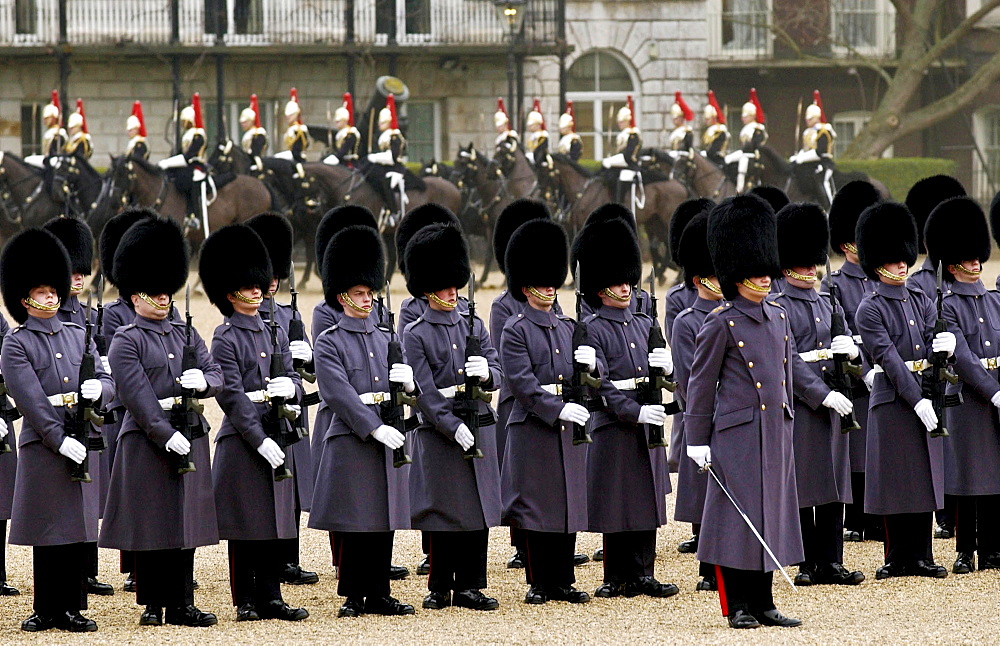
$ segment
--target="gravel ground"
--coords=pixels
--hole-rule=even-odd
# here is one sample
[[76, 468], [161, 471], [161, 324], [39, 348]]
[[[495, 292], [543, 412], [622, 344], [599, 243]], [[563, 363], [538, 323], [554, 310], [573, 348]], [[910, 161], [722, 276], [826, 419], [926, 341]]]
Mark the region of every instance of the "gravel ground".
[[[320, 573], [320, 583], [309, 586], [282, 586], [287, 603], [308, 608], [311, 618], [294, 624], [271, 621], [236, 624], [229, 591], [225, 544], [199, 549], [196, 556], [197, 606], [219, 615], [219, 625], [205, 629], [171, 627], [141, 628], [136, 625], [142, 609], [134, 604], [134, 596], [122, 592], [117, 553], [101, 549], [100, 578], [117, 586], [114, 597], [90, 597], [90, 610], [84, 613], [98, 622], [99, 632], [82, 636], [52, 631], [34, 637], [19, 631], [20, 621], [31, 613], [31, 548], [8, 546], [7, 565], [11, 584], [21, 589], [21, 597], [0, 597], [0, 643], [132, 644], [150, 642], [203, 645], [274, 641], [282, 643], [510, 643], [523, 644], [604, 643], [762, 643], [996, 643], [1000, 624], [996, 611], [1000, 572], [992, 571], [936, 580], [906, 578], [876, 583], [873, 572], [882, 562], [881, 543], [848, 544], [845, 549], [846, 566], [863, 571], [869, 579], [855, 588], [822, 586], [793, 591], [776, 575], [775, 602], [786, 614], [804, 619], [804, 626], [794, 629], [771, 628], [742, 632], [727, 629], [715, 593], [693, 591], [698, 578], [694, 556], [677, 553], [675, 544], [689, 537], [690, 527], [672, 521], [658, 532], [657, 578], [678, 584], [682, 593], [670, 599], [597, 599], [581, 607], [555, 601], [540, 607], [524, 605], [524, 571], [504, 568], [511, 551], [507, 528], [496, 528], [490, 533], [488, 593], [500, 600], [500, 610], [484, 613], [455, 609], [430, 611], [419, 608], [427, 587], [424, 578], [412, 574], [407, 580], [393, 583], [393, 595], [417, 607], [416, 617], [336, 619], [336, 613], [343, 600], [337, 596], [327, 534], [303, 528], [302, 566]], [[420, 558], [419, 532], [405, 531], [396, 534], [394, 561], [415, 570]], [[203, 296], [193, 302], [196, 325], [207, 337], [222, 318]], [[592, 562], [576, 569], [578, 587], [592, 593], [602, 582], [602, 564]], [[322, 297], [315, 277], [299, 299], [306, 321], [314, 304]], [[954, 541], [935, 540], [936, 560], [949, 568], [954, 559]], [[478, 291], [480, 311], [485, 314], [498, 291], [496, 274], [492, 285]], [[578, 550], [589, 554], [601, 545], [600, 534], [579, 534]], [[213, 427], [218, 428], [222, 414], [213, 400], [205, 407]], [[406, 289], [398, 275], [393, 284], [394, 302], [399, 303]], [[1000, 268], [1000, 261], [988, 266], [990, 281]], [[572, 294], [563, 293], [563, 305], [572, 305]]]

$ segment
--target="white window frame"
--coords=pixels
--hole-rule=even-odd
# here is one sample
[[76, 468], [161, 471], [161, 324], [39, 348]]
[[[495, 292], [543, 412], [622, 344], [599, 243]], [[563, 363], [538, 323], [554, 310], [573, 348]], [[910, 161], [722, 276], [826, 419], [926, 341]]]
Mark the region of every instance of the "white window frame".
[[[992, 147], [988, 145], [990, 128], [989, 120], [992, 115], [994, 119], [1000, 120], [1000, 105], [990, 105], [979, 109], [973, 115], [973, 135], [977, 146], [985, 155], [989, 154], [991, 147], [1000, 158], [1000, 140]], [[973, 188], [973, 196], [983, 204], [989, 204], [994, 197], [995, 189], [1000, 189], [1000, 172], [993, 180], [993, 186], [989, 183], [987, 175], [988, 171], [984, 166], [976, 150], [972, 150]]]
[[726, 47], [722, 41], [724, 12], [723, 8], [724, 0], [707, 0], [708, 43], [709, 58], [723, 59], [766, 58], [772, 56], [774, 39], [771, 30], [773, 19], [773, 0], [763, 0], [764, 8], [761, 12], [766, 18], [766, 24], [761, 27], [764, 31], [764, 42], [758, 46], [744, 47]]
[[[983, 28], [988, 28], [1000, 26], [1000, 9], [994, 9], [985, 15], [976, 25], [976, 27]], [[966, 17], [969, 17], [980, 9], [982, 5], [982, 0], [965, 0], [966, 12]]]
[[[612, 57], [622, 65], [628, 74], [633, 89], [622, 91], [579, 91], [566, 93], [566, 100], [576, 103], [592, 103], [594, 107], [594, 131], [582, 132], [577, 134], [592, 136], [594, 142], [593, 159], [603, 159], [607, 154], [604, 149], [605, 138], [609, 134], [617, 131], [617, 124], [613, 119], [611, 124], [604, 124], [605, 115], [604, 102], [622, 103], [628, 93], [633, 97], [634, 116], [636, 124], [641, 128], [640, 94], [636, 88], [640, 87], [637, 76], [630, 62], [618, 53], [611, 50], [601, 49], [594, 49], [584, 52], [572, 62], [569, 66], [589, 54], [604, 55]], [[595, 65], [595, 86], [600, 78], [600, 64]]]
[[829, 13], [830, 19], [830, 28], [831, 50], [836, 54], [844, 56], [856, 53], [865, 56], [890, 57], [895, 54], [896, 46], [896, 36], [895, 32], [896, 20], [895, 8], [890, 0], [872, 0], [875, 4], [873, 11], [875, 22], [875, 44], [870, 46], [852, 46], [837, 39], [836, 29], [837, 19], [840, 14], [837, 8], [844, 3], [851, 3], [859, 0], [831, 0]]

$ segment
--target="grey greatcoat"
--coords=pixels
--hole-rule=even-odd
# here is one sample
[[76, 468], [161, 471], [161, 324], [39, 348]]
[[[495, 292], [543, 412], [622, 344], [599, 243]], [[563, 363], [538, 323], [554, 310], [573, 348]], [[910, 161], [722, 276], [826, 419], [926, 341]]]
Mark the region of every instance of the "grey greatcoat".
[[[673, 349], [672, 333], [676, 317], [682, 312], [693, 305], [698, 299], [698, 290], [691, 286], [687, 280], [672, 287], [667, 291], [663, 329], [663, 334]], [[671, 472], [679, 472], [682, 461], [687, 459], [684, 449], [683, 430], [683, 414], [676, 414], [671, 417], [671, 429], [668, 450], [668, 467]]]
[[[309, 439], [313, 478], [314, 484], [318, 471], [318, 467], [326, 432], [330, 425], [332, 413], [326, 403], [322, 398], [322, 392], [320, 389], [321, 399], [315, 413], [311, 434]], [[314, 308], [311, 323], [311, 339], [317, 339], [321, 333], [341, 320], [343, 313], [328, 305], [325, 300], [320, 300]]]
[[[713, 470], [738, 501], [783, 566], [804, 560], [796, 488], [793, 437], [791, 331], [784, 309], [772, 302], [754, 303], [740, 296], [709, 313], [697, 338], [685, 417], [685, 430], [688, 446], [710, 445]], [[776, 568], [718, 484], [709, 480], [698, 548], [699, 561], [745, 570], [772, 571]]]
[[586, 475], [587, 445], [572, 445], [572, 434], [558, 418], [564, 404], [561, 397], [546, 391], [541, 386], [554, 386], [571, 378], [573, 366], [572, 321], [564, 316], [528, 307], [507, 321], [503, 330], [500, 351], [501, 366], [515, 400], [508, 422], [508, 434], [501, 476], [503, 524], [532, 531], [570, 533], [587, 530], [587, 480]]
[[[201, 415], [202, 427], [207, 434], [192, 440], [190, 458], [197, 470], [183, 475], [177, 474], [174, 456], [166, 451], [166, 442], [178, 429], [171, 425], [171, 412], [162, 408], [158, 400], [182, 395], [179, 381], [182, 371], [183, 350], [186, 344], [184, 323], [170, 320], [156, 321], [137, 316], [132, 324], [119, 328], [109, 350], [109, 359], [119, 383], [129, 385], [118, 392], [120, 399], [127, 410], [123, 418], [106, 511], [100, 534], [100, 546], [126, 550], [156, 550], [199, 547], [219, 542], [209, 454], [208, 421]], [[223, 385], [222, 369], [214, 362], [197, 331], [192, 330], [192, 345], [196, 348], [197, 366], [204, 373], [208, 388], [199, 395], [203, 398], [215, 397]]]
[[[522, 312], [527, 304], [517, 300], [505, 289], [494, 300], [491, 306], [490, 319], [490, 335], [495, 347], [499, 348], [505, 323], [512, 315]], [[502, 466], [506, 444], [507, 432], [507, 423], [514, 400], [513, 396], [505, 379], [501, 385], [498, 395], [497, 410], [496, 440], [499, 464]]]
[[[454, 397], [447, 398], [438, 390], [464, 384], [465, 344], [469, 330], [468, 315], [457, 311], [443, 312], [428, 308], [421, 317], [406, 327], [403, 337], [407, 360], [413, 368], [415, 380], [421, 393], [416, 402], [423, 421], [412, 435], [409, 486], [410, 508], [413, 528], [428, 531], [474, 531], [496, 526], [500, 523], [500, 477], [496, 451], [495, 424], [480, 425], [476, 444], [483, 454], [483, 459], [464, 459], [462, 448], [454, 441], [454, 434], [463, 421], [453, 413]], [[497, 353], [481, 320], [476, 318], [476, 333], [481, 345], [481, 354], [489, 362], [491, 377], [489, 389], [494, 391], [503, 380]], [[495, 417], [489, 404], [480, 400], [477, 405], [480, 416]]]
[[606, 402], [605, 410], [593, 412], [590, 424], [593, 440], [588, 453], [587, 468], [589, 529], [594, 532], [609, 533], [642, 530], [653, 530], [667, 523], [666, 496], [671, 490], [665, 448], [648, 448], [648, 426], [638, 423], [640, 408], [637, 389], [620, 390], [610, 382], [648, 377], [648, 337], [653, 321], [649, 316], [629, 310], [602, 306], [587, 321], [591, 343], [596, 349], [598, 361], [605, 376], [600, 391]]
[[[65, 438], [64, 425], [67, 411], [75, 412], [76, 408], [56, 407], [47, 401], [47, 396], [79, 392], [79, 371], [85, 336], [84, 330], [75, 324], [62, 322], [56, 317], [45, 319], [29, 317], [25, 324], [11, 330], [5, 338], [0, 366], [10, 393], [24, 416], [18, 442], [19, 453], [11, 517], [10, 544], [46, 546], [98, 541], [99, 465], [97, 453], [89, 452], [89, 467], [93, 482], [87, 484], [70, 481], [71, 462], [57, 451]], [[92, 340], [88, 351], [95, 357], [96, 375], [103, 387], [101, 401], [109, 400], [115, 396], [114, 382], [102, 366]], [[98, 432], [91, 427], [91, 435], [97, 438]]]
[[[212, 470], [220, 539], [249, 540], [267, 540], [293, 538], [297, 535], [294, 512], [295, 478], [275, 482], [273, 469], [257, 450], [266, 437], [261, 419], [271, 405], [267, 402], [253, 403], [246, 393], [265, 390], [270, 379], [271, 336], [268, 327], [259, 316], [248, 316], [235, 313], [215, 330], [211, 350], [212, 356], [222, 369], [224, 384], [216, 398], [226, 416], [216, 437], [216, 448]], [[284, 365], [284, 376], [290, 377], [297, 386], [297, 402], [301, 397], [300, 376], [293, 370], [286, 334], [278, 329], [278, 342]]]
[[[17, 441], [13, 422], [9, 426], [9, 432], [5, 440], [11, 451], [5, 454], [0, 454], [0, 520], [10, 520], [15, 483], [17, 460]], [[5, 337], [8, 333], [10, 328], [5, 318], [0, 313], [0, 337]], [[12, 405], [8, 397], [8, 404]]]
[[390, 335], [387, 329], [378, 327], [372, 317], [361, 319], [344, 316], [337, 325], [330, 327], [315, 339], [314, 359], [321, 396], [332, 412], [330, 425], [324, 434], [308, 526], [315, 529], [352, 532], [380, 532], [410, 528], [408, 484], [409, 465], [394, 469], [391, 450], [370, 435], [382, 424], [377, 404], [365, 405], [358, 396], [368, 393], [385, 393], [389, 391], [387, 351]]

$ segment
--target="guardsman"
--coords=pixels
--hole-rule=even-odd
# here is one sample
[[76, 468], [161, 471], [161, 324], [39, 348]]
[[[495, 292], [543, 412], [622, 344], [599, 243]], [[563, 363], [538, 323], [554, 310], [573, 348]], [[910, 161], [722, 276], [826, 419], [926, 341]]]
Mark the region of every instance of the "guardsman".
[[67, 124], [67, 131], [69, 138], [64, 147], [64, 152], [68, 155], [84, 160], [89, 160], [93, 152], [91, 138], [87, 126], [82, 98], [78, 98], [76, 104], [76, 111], [70, 115]]
[[740, 148], [725, 156], [725, 163], [737, 163], [737, 176], [736, 189], [738, 193], [742, 193], [756, 185], [759, 181], [756, 170], [751, 168], [751, 162], [756, 163], [759, 158], [759, 149], [767, 142], [767, 134], [765, 125], [765, 116], [755, 89], [751, 87], [749, 100], [742, 106], [741, 117], [743, 125], [739, 133]]
[[599, 376], [596, 352], [592, 346], [572, 347], [574, 321], [551, 310], [567, 272], [566, 236], [561, 226], [550, 220], [536, 219], [521, 225], [511, 237], [505, 255], [508, 292], [528, 306], [505, 323], [500, 343], [501, 366], [515, 400], [508, 421], [508, 435], [501, 477], [503, 524], [524, 530], [527, 583], [531, 585], [524, 602], [539, 605], [553, 599], [582, 604], [590, 600], [589, 594], [573, 587], [576, 532], [587, 530], [586, 445], [572, 445], [571, 433], [561, 431], [563, 422], [586, 425], [590, 417], [587, 407], [571, 402], [564, 403], [560, 394], [563, 380], [570, 380], [576, 361], [587, 367], [589, 372]]
[[[58, 91], [52, 90], [50, 102], [42, 110], [42, 124], [45, 129], [42, 136], [40, 154], [27, 156], [24, 161], [40, 168], [46, 168], [46, 164], [52, 164], [63, 152], [64, 147], [69, 138], [67, 133], [62, 124], [62, 115]], [[54, 158], [50, 161], [46, 161], [50, 158]]]
[[205, 199], [204, 183], [207, 178], [205, 156], [207, 138], [203, 123], [199, 93], [193, 93], [191, 104], [182, 109], [179, 118], [183, 132], [179, 153], [158, 162], [159, 167], [168, 171], [176, 188], [186, 196], [188, 226], [195, 226], [201, 218], [201, 209], [208, 206], [200, 201]]
[[730, 135], [725, 122], [725, 115], [718, 103], [713, 91], [709, 90], [708, 95], [708, 102], [704, 109], [703, 114], [706, 128], [702, 136], [703, 153], [708, 159], [721, 168], [725, 163], [725, 158], [729, 145]]
[[843, 565], [843, 521], [845, 504], [852, 501], [849, 438], [842, 432], [840, 417], [853, 411], [851, 398], [827, 386], [825, 376], [832, 373], [835, 356], [844, 355], [860, 365], [860, 351], [849, 332], [831, 337], [832, 309], [828, 294], [818, 294], [814, 287], [817, 280], [817, 267], [826, 265], [829, 234], [826, 214], [818, 204], [794, 203], [783, 208], [776, 214], [779, 257], [784, 278], [781, 291], [772, 298], [785, 309], [792, 330], [794, 414], [794, 433], [793, 440], [800, 521], [805, 557], [795, 581], [797, 585], [835, 584], [856, 585], [865, 580], [863, 573], [848, 571]]
[[291, 160], [296, 166], [296, 170], [298, 178], [305, 178], [305, 173], [302, 166], [307, 160], [305, 155], [309, 145], [309, 133], [308, 128], [301, 120], [301, 109], [296, 88], [291, 88], [289, 101], [285, 105], [284, 112], [287, 128], [284, 135], [285, 152], [276, 156]]
[[800, 151], [788, 160], [802, 170], [803, 179], [807, 178], [807, 184], [815, 187], [817, 197], [824, 206], [831, 204], [835, 193], [833, 182], [833, 147], [836, 134], [832, 127], [827, 121], [819, 91], [815, 90], [813, 94], [813, 102], [806, 108], [805, 115], [806, 128], [802, 135], [802, 145]]
[[[3, 537], [0, 541], [0, 596], [16, 596], [20, 594], [19, 590], [7, 583], [8, 579], [6, 564], [7, 522], [11, 516], [11, 508], [15, 486], [15, 481], [17, 462], [17, 453], [16, 440], [10, 433], [12, 426], [8, 426], [7, 420], [13, 421], [14, 407], [5, 393], [0, 404], [4, 413], [0, 417], [3, 421], [0, 425], [0, 441], [5, 442], [10, 451], [6, 453], [0, 453], [0, 533]], [[0, 313], [0, 338], [6, 336], [9, 331], [9, 326], [5, 318]]]
[[874, 378], [869, 356], [865, 351], [854, 319], [858, 306], [866, 295], [873, 293], [875, 283], [869, 279], [860, 265], [856, 245], [856, 227], [859, 216], [867, 208], [881, 201], [878, 191], [868, 181], [856, 180], [843, 186], [835, 196], [828, 217], [832, 253], [845, 257], [844, 264], [824, 279], [822, 290], [829, 292], [831, 278], [835, 283], [847, 327], [855, 332], [854, 342], [862, 347], [862, 362], [865, 386], [854, 389], [853, 398], [855, 418], [861, 428], [848, 433], [850, 449], [852, 502], [846, 505], [844, 521], [844, 536], [846, 541], [878, 540], [881, 532], [881, 519], [864, 513], [867, 427], [870, 385]]
[[934, 334], [935, 308], [930, 296], [905, 286], [907, 268], [917, 261], [918, 238], [913, 218], [904, 204], [885, 202], [868, 207], [859, 217], [856, 242], [861, 266], [874, 285], [874, 292], [862, 300], [854, 319], [872, 363], [878, 366], [874, 371], [868, 420], [865, 512], [883, 516], [886, 543], [885, 564], [876, 571], [876, 579], [904, 576], [947, 577], [947, 569], [934, 563], [931, 547], [933, 511], [942, 508], [944, 492], [944, 443], [942, 438], [929, 436], [939, 424], [932, 402], [923, 396], [921, 373], [933, 351], [953, 356], [957, 339], [951, 331]]
[[[715, 565], [721, 608], [731, 628], [755, 628], [762, 625], [792, 627], [802, 622], [785, 616], [775, 608], [771, 591], [774, 569], [804, 560], [799, 524], [792, 440], [792, 366], [791, 331], [786, 313], [779, 305], [765, 301], [772, 277], [779, 274], [775, 217], [768, 204], [753, 196], [739, 196], [725, 200], [710, 211], [707, 231], [711, 258], [726, 302], [709, 313], [697, 338], [688, 385], [684, 427], [688, 455], [701, 469], [711, 469], [698, 544], [698, 560]], [[773, 562], [722, 487], [741, 502], [746, 515], [780, 563]]]
[[348, 92], [343, 94], [343, 104], [334, 111], [333, 124], [336, 129], [334, 140], [334, 152], [324, 159], [324, 163], [335, 165], [342, 163], [350, 165], [357, 161], [360, 142], [360, 133], [355, 125], [352, 93]]
[[126, 122], [126, 131], [129, 138], [125, 154], [126, 157], [133, 157], [147, 161], [149, 157], [149, 149], [146, 141], [147, 133], [143, 115], [141, 102], [137, 100], [133, 104], [132, 111]]
[[[290, 322], [298, 314], [292, 310], [291, 305], [277, 302], [276, 297], [280, 281], [288, 280], [293, 269], [292, 252], [294, 244], [292, 227], [287, 217], [278, 213], [268, 212], [253, 217], [244, 223], [259, 235], [268, 251], [274, 275], [264, 295], [265, 300], [259, 312], [263, 320], [269, 324], [271, 311], [270, 299], [275, 299], [273, 311], [278, 325], [288, 335]], [[295, 476], [295, 527], [301, 528], [301, 511], [308, 511], [312, 496], [313, 478], [313, 463], [309, 441], [299, 441], [286, 448], [286, 464]], [[297, 530], [296, 537], [281, 540], [287, 556], [280, 577], [283, 583], [297, 585], [318, 583], [319, 578], [316, 572], [304, 570], [300, 564], [299, 534]], [[289, 342], [289, 351], [293, 360], [303, 361], [303, 371], [312, 372], [313, 354], [309, 342], [307, 338]], [[308, 435], [308, 409], [304, 407], [294, 423], [301, 430], [303, 435]]]
[[[679, 252], [675, 259], [684, 272], [684, 284], [693, 286], [696, 296], [689, 306], [677, 314], [674, 320], [670, 344], [675, 367], [674, 376], [677, 386], [674, 397], [682, 403], [686, 402], [696, 343], [696, 338], [707, 315], [719, 305], [723, 297], [708, 248], [707, 232], [708, 210], [696, 214], [685, 226], [679, 244]], [[699, 471], [695, 462], [684, 457], [676, 468], [678, 473], [674, 520], [692, 523], [693, 538], [679, 545], [678, 552], [695, 553], [697, 549], [709, 475]], [[699, 563], [699, 574], [703, 577], [696, 586], [697, 591], [713, 591], [717, 589], [715, 569], [710, 563]], [[670, 445], [686, 446], [681, 414], [675, 417], [674, 428], [678, 433], [671, 435]]]
[[[92, 428], [89, 421], [82, 422], [83, 443], [71, 435], [68, 424], [77, 424], [77, 406], [95, 406], [114, 397], [114, 383], [101, 364], [93, 341], [85, 348], [85, 331], [78, 325], [61, 321], [57, 315], [59, 301], [69, 297], [71, 267], [68, 254], [56, 237], [47, 231], [32, 227], [12, 237], [0, 255], [0, 287], [7, 310], [19, 325], [6, 336], [0, 364], [11, 397], [17, 401], [24, 418], [18, 439], [19, 457], [12, 508], [10, 544], [33, 546], [34, 613], [20, 625], [23, 631], [34, 632], [55, 628], [76, 632], [96, 632], [97, 624], [79, 613], [87, 607], [87, 581], [92, 552], [98, 537], [97, 492], [89, 493], [86, 488], [99, 488], [99, 483], [85, 482], [84, 474], [70, 475], [91, 453]], [[81, 361], [85, 352], [93, 356], [96, 375], [79, 383]]]
[[323, 440], [309, 522], [311, 528], [334, 532], [332, 541], [339, 570], [338, 594], [346, 598], [337, 616], [354, 617], [364, 614], [413, 615], [414, 607], [391, 597], [390, 570], [394, 531], [411, 528], [407, 482], [410, 467], [393, 468], [393, 450], [404, 446], [405, 437], [400, 430], [382, 423], [379, 402], [386, 398], [392, 383], [402, 384], [404, 392], [418, 394], [411, 367], [404, 363], [387, 364], [390, 331], [373, 318], [375, 291], [385, 286], [385, 258], [377, 229], [354, 225], [337, 232], [329, 242], [322, 267], [325, 301], [343, 317], [316, 337], [314, 360], [322, 399], [332, 412], [327, 428], [314, 431], [322, 434]]
[[602, 163], [603, 168], [629, 168], [634, 169], [638, 167], [638, 157], [642, 144], [641, 134], [635, 123], [632, 95], [627, 95], [626, 105], [617, 112], [617, 124], [620, 130], [616, 138], [616, 154], [603, 158]]
[[[378, 126], [380, 133], [377, 142], [379, 152], [368, 154], [367, 160], [382, 167], [385, 180], [383, 184], [383, 198], [386, 202], [385, 208], [386, 214], [402, 209], [408, 201], [406, 196], [404, 179], [405, 171], [402, 161], [406, 148], [406, 142], [399, 128], [394, 94], [389, 94], [386, 99], [386, 106], [378, 112]], [[396, 196], [397, 192], [400, 204], [396, 205]]]
[[[123, 236], [114, 257], [114, 272], [123, 293], [130, 295], [136, 318], [117, 332], [108, 356], [121, 382], [129, 385], [118, 393], [126, 412], [121, 427], [106, 516], [101, 528], [100, 543], [104, 547], [133, 551], [138, 604], [146, 607], [138, 624], [156, 626], [165, 623], [196, 627], [216, 625], [217, 617], [194, 606], [193, 589], [194, 549], [218, 543], [214, 498], [212, 494], [208, 420], [181, 405], [182, 388], [194, 399], [214, 397], [223, 383], [221, 368], [214, 362], [197, 330], [190, 330], [190, 340], [183, 320], [170, 320], [173, 296], [187, 281], [189, 257], [183, 232], [175, 222], [152, 216], [130, 228]], [[187, 346], [193, 346], [198, 366], [184, 369], [182, 363]], [[180, 475], [178, 462], [191, 463], [196, 470]]]
[[[205, 241], [198, 270], [207, 295], [226, 320], [213, 332], [212, 355], [223, 371], [224, 383], [216, 398], [225, 415], [218, 434], [212, 470], [220, 539], [228, 540], [231, 587], [237, 622], [264, 619], [303, 620], [310, 614], [303, 608], [293, 608], [283, 601], [279, 581], [287, 560], [282, 540], [296, 537], [294, 476], [277, 481], [276, 472], [285, 462], [286, 455], [272, 435], [284, 440], [294, 432], [285, 415], [301, 411], [297, 403], [301, 399], [300, 377], [293, 368], [286, 334], [280, 328], [276, 331], [277, 345], [258, 311], [274, 275], [265, 245], [253, 230], [239, 223], [218, 229]], [[283, 367], [278, 375], [271, 374], [271, 354], [280, 351]], [[279, 402], [288, 408], [281, 412], [270, 410]]]
[[532, 109], [528, 114], [526, 120], [526, 131], [525, 146], [529, 160], [537, 167], [546, 168], [551, 168], [551, 159], [549, 155], [549, 135], [544, 122], [544, 117], [541, 111], [540, 100], [535, 98]]
[[951, 572], [958, 574], [1000, 567], [1000, 484], [996, 477], [1000, 467], [1000, 420], [996, 411], [1000, 404], [1000, 386], [997, 382], [997, 350], [1000, 346], [1000, 293], [986, 290], [980, 278], [983, 266], [991, 254], [989, 231], [982, 209], [969, 197], [957, 197], [942, 202], [933, 210], [926, 223], [925, 240], [932, 263], [942, 265], [944, 283], [943, 316], [956, 339], [956, 372], [963, 382], [947, 388], [951, 393], [962, 392], [963, 404], [945, 410], [949, 434], [945, 441], [945, 492], [956, 499], [956, 559]]
[[648, 352], [649, 334], [655, 322], [643, 313], [633, 313], [629, 307], [634, 287], [640, 280], [642, 267], [638, 239], [628, 223], [620, 218], [609, 218], [584, 225], [573, 244], [573, 251], [580, 268], [582, 298], [587, 300], [595, 312], [585, 320], [604, 377], [599, 390], [607, 406], [592, 415], [590, 427], [594, 439], [587, 458], [587, 500], [590, 531], [603, 533], [603, 582], [594, 595], [605, 598], [638, 596], [669, 597], [679, 592], [677, 586], [654, 579], [657, 528], [667, 523], [666, 496], [671, 491], [664, 448], [648, 446], [649, 426], [663, 426], [667, 418], [663, 405], [641, 403], [638, 395], [643, 382], [650, 380], [651, 368], [661, 368], [668, 376], [674, 371], [669, 349], [660, 348]]
[[671, 105], [669, 111], [671, 122], [674, 127], [668, 137], [668, 154], [674, 162], [674, 167], [671, 172], [671, 177], [678, 178], [687, 185], [693, 176], [693, 170], [691, 157], [694, 153], [694, 140], [693, 131], [689, 124], [694, 118], [694, 113], [683, 99], [681, 91], [676, 91], [675, 100]]
[[265, 169], [262, 159], [268, 145], [267, 132], [261, 125], [260, 111], [257, 94], [252, 94], [250, 98], [250, 105], [241, 112], [239, 122], [243, 132], [241, 143], [243, 150], [248, 153], [253, 161], [252, 169], [256, 170], [258, 174], [262, 174]]
[[503, 148], [508, 152], [514, 152], [520, 144], [520, 138], [517, 132], [513, 128], [509, 116], [506, 111], [503, 99], [498, 97], [497, 102], [497, 109], [494, 115], [493, 120], [497, 136], [495, 140], [495, 149], [499, 149]]
[[583, 143], [582, 139], [575, 129], [575, 116], [573, 110], [573, 101], [567, 101], [565, 111], [560, 115], [558, 124], [559, 128], [559, 132], [561, 136], [557, 145], [557, 152], [567, 156], [572, 162], [578, 162], [583, 153]]
[[[429, 564], [428, 594], [422, 603], [425, 609], [441, 609], [450, 605], [477, 610], [493, 610], [499, 607], [497, 600], [482, 593], [487, 584], [487, 553], [489, 528], [500, 525], [500, 479], [495, 436], [496, 415], [489, 403], [474, 398], [472, 407], [455, 407], [464, 392], [471, 397], [469, 382], [473, 379], [484, 394], [497, 390], [504, 377], [484, 322], [458, 310], [458, 291], [468, 283], [471, 273], [468, 252], [461, 230], [452, 225], [432, 224], [419, 230], [407, 246], [407, 290], [416, 298], [428, 298], [428, 309], [404, 330], [403, 340], [408, 363], [412, 366], [420, 392], [416, 402], [423, 419], [413, 434], [409, 489], [412, 526], [427, 536]], [[479, 344], [476, 354], [467, 355], [467, 341], [472, 333]], [[474, 420], [476, 433], [469, 429]]]

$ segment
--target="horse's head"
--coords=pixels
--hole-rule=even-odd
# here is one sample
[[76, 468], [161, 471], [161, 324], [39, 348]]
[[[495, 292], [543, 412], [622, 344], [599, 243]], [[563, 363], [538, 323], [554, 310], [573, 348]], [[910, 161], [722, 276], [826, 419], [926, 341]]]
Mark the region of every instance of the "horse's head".
[[459, 188], [463, 188], [463, 185], [472, 185], [478, 172], [482, 169], [483, 164], [485, 160], [476, 150], [471, 142], [467, 147], [459, 147], [457, 155], [453, 165], [458, 176]]
[[432, 159], [428, 161], [421, 160], [422, 164], [420, 174], [421, 177], [437, 177], [441, 176], [440, 172], [440, 168], [436, 160]]
[[108, 183], [109, 187], [110, 198], [117, 208], [123, 208], [129, 205], [132, 191], [136, 181], [136, 160], [128, 156], [123, 155], [118, 157], [111, 156], [111, 163], [104, 176], [104, 180]]

